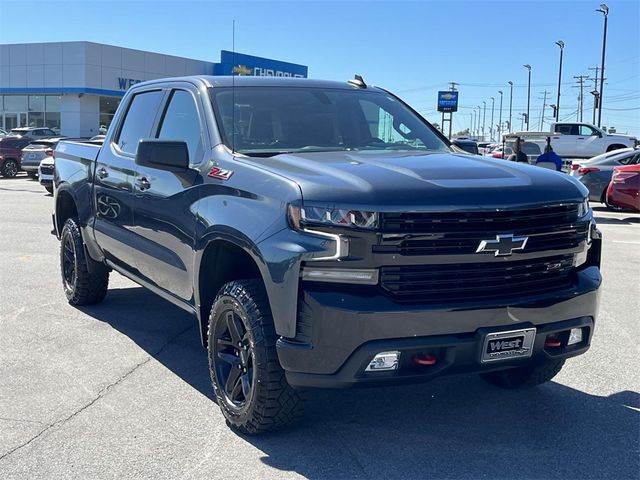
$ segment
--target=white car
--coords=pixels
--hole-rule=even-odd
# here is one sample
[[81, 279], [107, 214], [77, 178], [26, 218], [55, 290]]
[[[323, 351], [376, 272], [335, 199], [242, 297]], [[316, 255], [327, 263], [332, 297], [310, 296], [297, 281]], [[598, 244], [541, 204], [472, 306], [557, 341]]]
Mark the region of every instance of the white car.
[[55, 160], [53, 156], [48, 156], [42, 159], [38, 168], [38, 176], [40, 184], [51, 194], [53, 193], [53, 187], [54, 165]]

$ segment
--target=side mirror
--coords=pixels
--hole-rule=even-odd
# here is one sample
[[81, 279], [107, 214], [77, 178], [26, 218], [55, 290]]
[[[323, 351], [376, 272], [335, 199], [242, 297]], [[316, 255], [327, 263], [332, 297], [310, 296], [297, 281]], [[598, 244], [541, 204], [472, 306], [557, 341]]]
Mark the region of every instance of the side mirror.
[[172, 140], [144, 139], [139, 142], [135, 158], [135, 163], [141, 166], [176, 172], [186, 171], [189, 167], [189, 154], [187, 145], [185, 141]]

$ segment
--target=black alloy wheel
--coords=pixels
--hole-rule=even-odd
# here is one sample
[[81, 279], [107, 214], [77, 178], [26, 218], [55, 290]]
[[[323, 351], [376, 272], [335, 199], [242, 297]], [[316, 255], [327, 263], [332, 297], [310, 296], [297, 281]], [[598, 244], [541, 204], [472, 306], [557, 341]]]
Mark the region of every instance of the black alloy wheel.
[[19, 170], [17, 161], [12, 159], [7, 159], [3, 164], [1, 168], [1, 172], [2, 176], [8, 178], [12, 178], [16, 176]]
[[75, 289], [76, 279], [76, 254], [75, 245], [73, 241], [73, 237], [70, 235], [64, 235], [62, 251], [63, 256], [62, 261], [62, 274], [66, 289], [71, 290]]
[[216, 365], [216, 373], [225, 400], [232, 409], [242, 411], [251, 400], [253, 392], [255, 352], [246, 327], [240, 315], [234, 309], [230, 309], [220, 312], [221, 319], [216, 322], [214, 353], [217, 360]]

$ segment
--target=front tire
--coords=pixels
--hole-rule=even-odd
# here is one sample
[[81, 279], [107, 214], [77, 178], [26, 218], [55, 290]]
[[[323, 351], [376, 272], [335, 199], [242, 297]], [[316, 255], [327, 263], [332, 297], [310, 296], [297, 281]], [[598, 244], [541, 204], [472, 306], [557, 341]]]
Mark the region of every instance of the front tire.
[[12, 159], [5, 160], [0, 169], [0, 173], [3, 177], [8, 178], [12, 178], [16, 176], [19, 170], [19, 167], [17, 161]]
[[[70, 218], [65, 223], [61, 235], [60, 261], [63, 289], [70, 304], [76, 306], [100, 303], [106, 295], [108, 287], [109, 271], [105, 266], [86, 257], [81, 233], [76, 219]], [[91, 268], [87, 265], [91, 261]]]
[[492, 385], [507, 389], [513, 389], [530, 388], [548, 382], [558, 374], [564, 365], [565, 359], [549, 361], [541, 364], [524, 366], [501, 371], [485, 373], [480, 375], [483, 380]]
[[208, 355], [211, 378], [218, 404], [229, 425], [243, 433], [254, 434], [281, 428], [289, 424], [302, 413], [302, 403], [301, 392], [293, 389], [286, 381], [285, 373], [279, 363], [276, 350], [276, 335], [266, 294], [262, 281], [254, 279], [229, 282], [221, 288], [213, 304], [209, 318], [208, 337]]

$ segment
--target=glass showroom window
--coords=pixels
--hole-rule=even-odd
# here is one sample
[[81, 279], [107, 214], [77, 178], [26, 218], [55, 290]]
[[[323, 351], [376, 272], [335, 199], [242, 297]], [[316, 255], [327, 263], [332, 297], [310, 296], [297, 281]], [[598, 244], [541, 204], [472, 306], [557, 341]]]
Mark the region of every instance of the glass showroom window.
[[45, 97], [45, 126], [54, 130], [59, 133], [60, 127], [60, 116], [62, 97], [55, 95], [49, 95]]
[[111, 123], [113, 119], [114, 115], [119, 104], [121, 99], [116, 97], [110, 97], [100, 96], [100, 129], [107, 129]]
[[3, 101], [3, 109], [2, 113], [4, 128], [6, 130], [10, 130], [17, 127], [28, 126], [27, 122], [28, 104], [27, 95], [5, 95]]
[[34, 96], [32, 95], [28, 97], [28, 109], [29, 113], [28, 118], [28, 126], [33, 127], [45, 127], [45, 96]]

